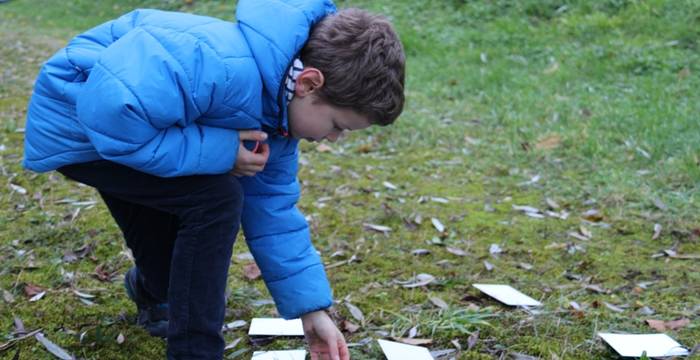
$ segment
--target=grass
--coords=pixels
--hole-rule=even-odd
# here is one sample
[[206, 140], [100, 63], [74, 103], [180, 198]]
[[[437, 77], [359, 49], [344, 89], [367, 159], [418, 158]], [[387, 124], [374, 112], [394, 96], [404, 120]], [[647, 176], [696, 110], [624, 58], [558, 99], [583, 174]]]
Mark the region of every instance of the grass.
[[[700, 278], [697, 261], [651, 256], [671, 247], [679, 254], [700, 254], [699, 196], [700, 169], [699, 70], [700, 5], [694, 1], [629, 0], [403, 1], [339, 1], [341, 7], [363, 7], [388, 15], [395, 24], [408, 52], [407, 108], [395, 126], [353, 134], [326, 153], [304, 144], [301, 172], [304, 195], [299, 205], [312, 225], [315, 243], [328, 265], [355, 256], [357, 260], [328, 270], [341, 315], [357, 323], [342, 303], [347, 300], [361, 309], [366, 319], [357, 333], [348, 334], [353, 359], [381, 359], [377, 344], [362, 339], [405, 335], [417, 325], [418, 337], [433, 338], [432, 350], [455, 348], [452, 339], [460, 343], [459, 359], [488, 359], [516, 353], [551, 359], [616, 358], [615, 354], [595, 337], [596, 331], [653, 332], [643, 320], [689, 318], [689, 326], [667, 332], [689, 349], [700, 340]], [[64, 181], [58, 174], [34, 174], [21, 169], [23, 120], [34, 77], [41, 63], [78, 32], [140, 5], [233, 18], [231, 2], [195, 0], [190, 6], [180, 1], [73, 1], [58, 6], [48, 1], [15, 0], [0, 6], [0, 177], [0, 288], [14, 300], [0, 303], [0, 344], [12, 338], [14, 315], [22, 319], [28, 330], [42, 328], [47, 337], [76, 356], [87, 359], [158, 358], [165, 346], [133, 325], [135, 309], [124, 294], [119, 277], [105, 283], [90, 275], [100, 266], [121, 275], [129, 266], [129, 257], [118, 229], [101, 201], [94, 207], [58, 201], [65, 198], [100, 201], [94, 190]], [[261, 281], [243, 281], [241, 260], [233, 259], [227, 321], [274, 314], [271, 306], [254, 306], [252, 301], [269, 297]], [[482, 296], [469, 285], [476, 282], [508, 283], [546, 304], [536, 313], [506, 308]], [[534, 219], [512, 210], [512, 204], [545, 208], [549, 197], [571, 214], [567, 219]], [[29, 338], [0, 353], [5, 358], [52, 358], [39, 343]], [[406, 289], [394, 282], [428, 272], [438, 280], [425, 288]], [[94, 242], [94, 252], [77, 261], [65, 262], [64, 253]], [[48, 289], [44, 298], [32, 303], [24, 293], [26, 283]], [[244, 341], [226, 354], [228, 358], [248, 358], [254, 346]], [[394, 229], [387, 235], [366, 231], [362, 223], [382, 224]], [[266, 345], [265, 349], [303, 346], [300, 341], [286, 340]], [[98, 295], [88, 307], [70, 289]], [[603, 219], [588, 223], [581, 214], [597, 208]], [[433, 216], [448, 228], [442, 235], [429, 224]], [[448, 310], [435, 307], [429, 297], [439, 297], [449, 304]], [[570, 232], [591, 232], [590, 241], [570, 237]], [[240, 330], [226, 333], [227, 343], [246, 334]], [[489, 254], [489, 245], [498, 244], [504, 251], [498, 256]], [[479, 331], [475, 346], [466, 351], [469, 336]], [[10, 183], [28, 189], [26, 196], [11, 190]], [[447, 247], [461, 248], [467, 256], [452, 255]], [[419, 257], [410, 252], [420, 247], [431, 252]], [[584, 289], [589, 284], [600, 285], [604, 293]], [[654, 224], [662, 225], [660, 236], [653, 240]], [[638, 312], [646, 306], [654, 310], [653, 316]], [[445, 197], [449, 203], [429, 201], [430, 197]], [[235, 253], [247, 251], [241, 238]], [[396, 191], [383, 186], [384, 180], [396, 185]], [[571, 309], [572, 300], [582, 307], [581, 312]], [[613, 312], [605, 303], [623, 308]], [[487, 272], [484, 260], [495, 267]]]

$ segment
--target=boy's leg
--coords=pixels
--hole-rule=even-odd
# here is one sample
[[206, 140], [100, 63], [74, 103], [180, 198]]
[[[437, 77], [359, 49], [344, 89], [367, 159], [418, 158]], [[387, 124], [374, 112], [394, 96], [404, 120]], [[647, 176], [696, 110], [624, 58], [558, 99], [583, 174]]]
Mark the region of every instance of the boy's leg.
[[236, 178], [227, 174], [162, 178], [153, 176], [107, 161], [97, 161], [91, 163], [71, 165], [58, 170], [69, 177], [94, 187], [118, 199], [150, 207], [175, 216], [179, 225], [176, 239], [173, 247], [168, 295], [170, 321], [168, 335], [168, 357], [178, 359], [222, 359], [224, 343], [221, 332], [225, 305], [224, 293], [233, 244], [238, 230], [243, 197], [242, 190]]
[[99, 191], [112, 216], [121, 230], [128, 246], [131, 250], [140, 275], [141, 284], [146, 291], [150, 301], [154, 303], [167, 303], [171, 258], [179, 226], [179, 223], [176, 216], [159, 210], [122, 200], [107, 193]]

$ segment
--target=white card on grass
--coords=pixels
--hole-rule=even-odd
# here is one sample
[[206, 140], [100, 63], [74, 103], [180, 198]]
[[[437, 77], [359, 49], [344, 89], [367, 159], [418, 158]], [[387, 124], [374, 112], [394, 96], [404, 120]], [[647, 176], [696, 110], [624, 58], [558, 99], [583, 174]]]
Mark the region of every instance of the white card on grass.
[[306, 350], [286, 350], [284, 351], [255, 351], [252, 356], [253, 360], [306, 360]]
[[641, 357], [645, 350], [648, 357], [661, 357], [689, 355], [688, 349], [686, 349], [677, 342], [665, 334], [626, 334], [598, 333], [598, 335], [623, 357]]
[[251, 322], [248, 334], [254, 336], [302, 336], [304, 335], [302, 323], [301, 319], [286, 320], [279, 318], [254, 318]]
[[507, 285], [483, 284], [473, 284], [474, 287], [503, 303], [510, 306], [541, 306], [542, 304], [538, 301]]
[[428, 349], [423, 347], [410, 345], [379, 339], [378, 341], [382, 349], [388, 360], [434, 360]]

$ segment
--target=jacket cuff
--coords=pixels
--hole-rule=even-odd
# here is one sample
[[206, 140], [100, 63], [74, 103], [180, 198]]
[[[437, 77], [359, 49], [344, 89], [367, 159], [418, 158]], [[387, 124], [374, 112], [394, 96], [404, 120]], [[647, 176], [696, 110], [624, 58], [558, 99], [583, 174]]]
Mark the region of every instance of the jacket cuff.
[[322, 264], [316, 264], [305, 269], [289, 277], [267, 283], [267, 286], [274, 300], [278, 311], [281, 316], [286, 319], [293, 319], [298, 318], [307, 313], [328, 308], [333, 305], [333, 301], [331, 293], [331, 289]]
[[239, 145], [239, 135], [237, 130], [199, 125], [202, 133], [201, 153], [199, 161], [199, 169], [198, 173], [205, 174], [218, 174], [225, 173], [233, 169], [237, 156]]

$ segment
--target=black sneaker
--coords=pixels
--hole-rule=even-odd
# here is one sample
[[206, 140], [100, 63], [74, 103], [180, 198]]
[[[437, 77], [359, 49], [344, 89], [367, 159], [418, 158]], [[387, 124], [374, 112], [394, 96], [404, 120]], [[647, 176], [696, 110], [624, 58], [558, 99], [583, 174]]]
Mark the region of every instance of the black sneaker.
[[142, 287], [139, 277], [139, 273], [137, 267], [133, 267], [124, 275], [124, 285], [128, 296], [132, 301], [136, 303], [138, 312], [137, 319], [137, 324], [147, 330], [150, 335], [163, 338], [167, 337], [168, 323], [168, 303], [157, 303], [150, 299], [151, 297], [147, 295]]

